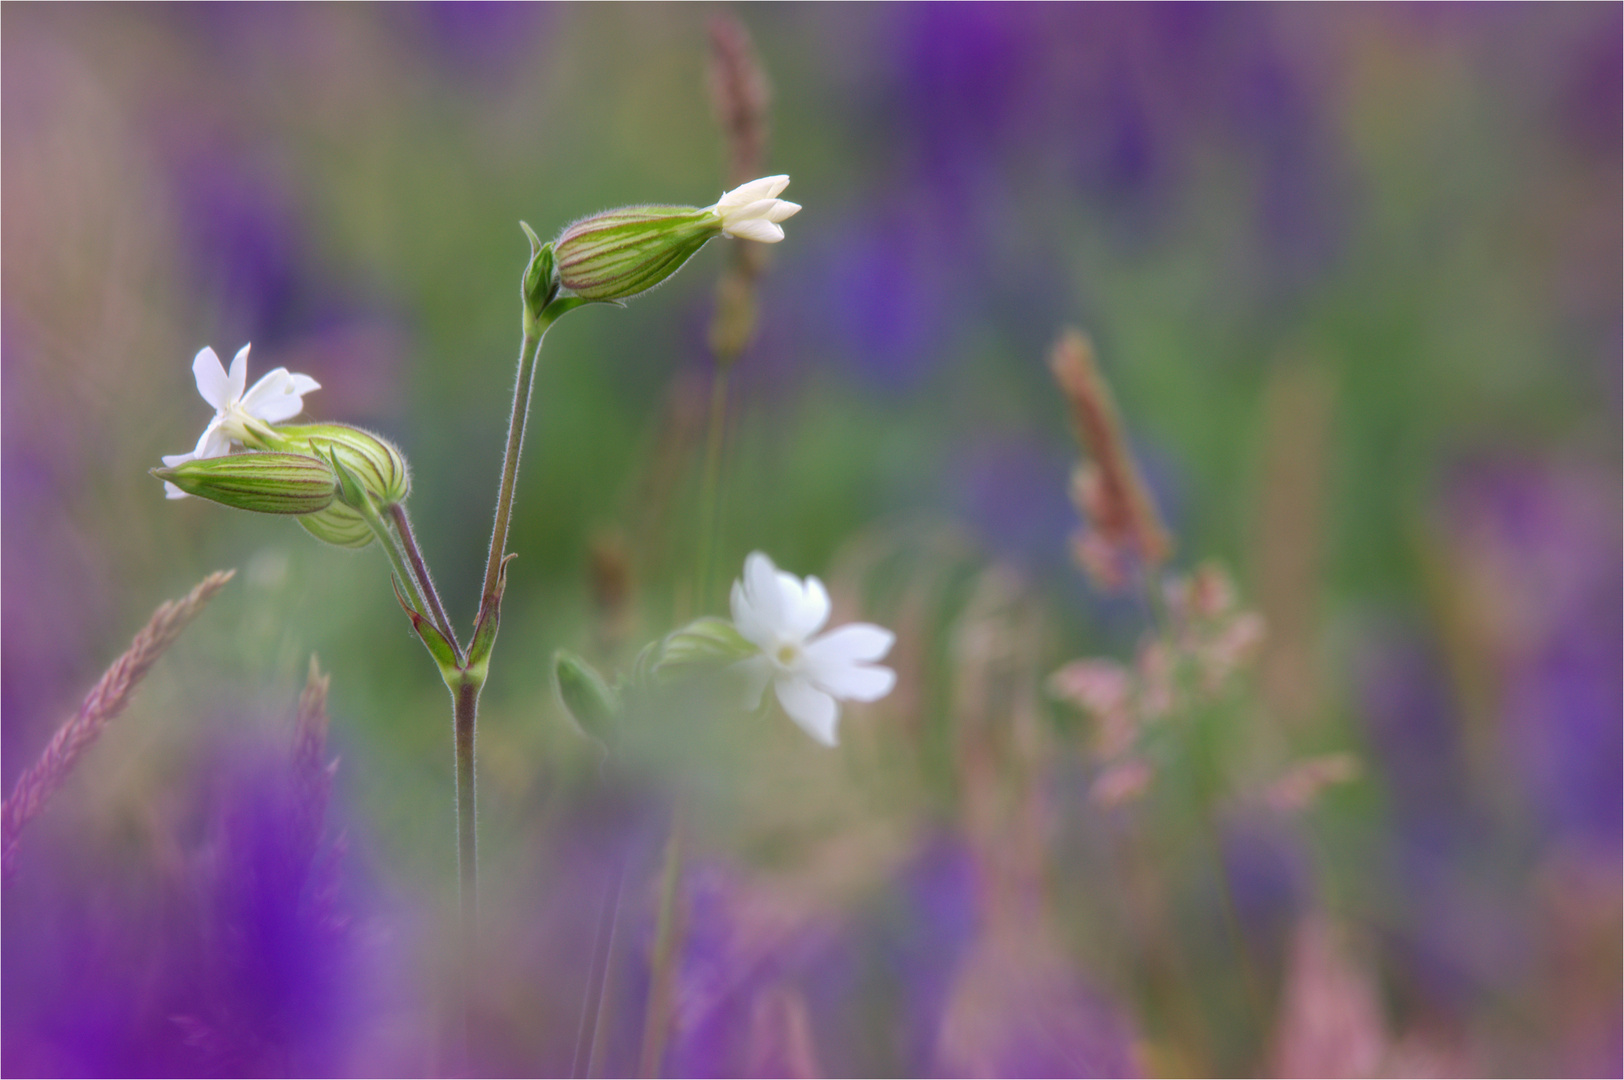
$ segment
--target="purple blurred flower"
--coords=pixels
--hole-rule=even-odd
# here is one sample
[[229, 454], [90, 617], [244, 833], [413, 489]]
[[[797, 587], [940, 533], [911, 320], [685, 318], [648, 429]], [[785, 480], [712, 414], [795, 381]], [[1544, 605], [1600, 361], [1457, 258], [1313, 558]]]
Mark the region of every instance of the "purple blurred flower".
[[113, 617], [119, 590], [109, 587], [107, 558], [96, 538], [66, 524], [76, 518], [69, 510], [80, 489], [93, 447], [75, 425], [62, 423], [55, 411], [39, 408], [40, 383], [51, 377], [18, 320], [6, 317], [0, 347], [4, 372], [0, 406], [0, 486], [4, 493], [4, 514], [0, 516], [0, 545], [5, 551], [0, 580], [0, 723], [3, 790], [7, 790], [76, 703], [72, 693], [96, 673], [92, 659], [126, 632]]
[[[757, 1008], [763, 995], [791, 993], [795, 980], [825, 952], [833, 935], [832, 925], [792, 899], [751, 883], [735, 871], [714, 864], [695, 868], [686, 877], [687, 930], [677, 982], [676, 1011], [664, 1069], [669, 1076], [755, 1076], [763, 1063], [752, 1058], [782, 1056], [784, 1047], [767, 1045], [762, 1028], [774, 1019]], [[816, 1054], [815, 1035], [804, 1049]]]
[[1235, 914], [1247, 939], [1248, 948], [1272, 970], [1283, 958], [1292, 929], [1312, 898], [1311, 868], [1300, 839], [1290, 825], [1273, 814], [1257, 813], [1228, 822], [1223, 834], [1223, 866]]
[[1030, 440], [1014, 438], [977, 444], [950, 466], [945, 478], [951, 483], [962, 513], [998, 554], [1031, 567], [1059, 569], [1067, 560], [1066, 539], [1077, 519], [1067, 496], [1071, 455]]
[[436, 1], [401, 10], [420, 25], [424, 46], [452, 73], [464, 81], [470, 79], [499, 82], [523, 62], [534, 57], [548, 34], [555, 10], [550, 5], [471, 0], [460, 2]]
[[239, 332], [225, 336], [268, 341], [285, 334], [305, 288], [304, 224], [291, 192], [277, 181], [274, 150], [268, 146], [249, 151], [224, 138], [197, 138], [195, 118], [177, 117], [172, 121], [179, 138], [170, 139], [170, 173], [179, 222], [196, 289], [225, 313], [225, 325], [237, 327]]
[[202, 780], [184, 819], [153, 819], [158, 835], [137, 849], [85, 850], [82, 836], [35, 844], [5, 901], [4, 1058], [6, 1072], [45, 1075], [338, 1075], [399, 1066], [386, 1060], [361, 1061], [360, 1055], [375, 1050], [385, 1013], [406, 1006], [398, 989], [384, 992], [386, 957], [375, 927], [355, 921], [366, 888], [340, 843], [321, 843], [310, 827], [310, 786], [300, 783], [284, 748], [239, 744], [203, 757]]
[[1094, 989], [1063, 959], [1064, 951], [1037, 928], [1028, 926], [986, 933], [967, 954], [956, 975], [938, 1039], [935, 1075], [978, 1077], [1129, 1077], [1141, 1073], [1134, 1051], [1132, 1033], [1120, 1011]]
[[913, 167], [939, 185], [958, 189], [994, 168], [994, 163], [1033, 126], [1030, 104], [1038, 88], [1030, 82], [1039, 75], [1043, 41], [1035, 33], [1030, 12], [1021, 6], [978, 3], [913, 5], [899, 10], [894, 52], [901, 57], [897, 69], [897, 116], [890, 130], [898, 132]]
[[1490, 658], [1503, 680], [1503, 721], [1507, 758], [1521, 774], [1546, 829], [1616, 857], [1624, 826], [1624, 735], [1618, 719], [1624, 714], [1624, 671], [1619, 659], [1624, 645], [1624, 573], [1619, 562], [1620, 510], [1617, 477], [1548, 464], [1497, 459], [1467, 464], [1458, 472], [1448, 500], [1449, 527], [1458, 548], [1458, 558], [1472, 576], [1465, 584], [1483, 603], [1488, 625], [1481, 628], [1496, 655]]

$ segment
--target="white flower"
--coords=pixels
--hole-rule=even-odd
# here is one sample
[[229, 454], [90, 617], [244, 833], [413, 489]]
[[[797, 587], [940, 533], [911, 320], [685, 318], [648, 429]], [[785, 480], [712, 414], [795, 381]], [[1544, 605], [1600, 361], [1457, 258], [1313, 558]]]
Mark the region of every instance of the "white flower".
[[828, 746], [835, 745], [839, 709], [836, 699], [872, 702], [888, 694], [895, 684], [896, 674], [889, 668], [872, 664], [887, 655], [895, 635], [882, 627], [864, 623], [849, 624], [809, 640], [829, 619], [830, 599], [818, 577], [799, 578], [778, 570], [767, 556], [757, 551], [747, 558], [742, 580], [734, 583], [730, 597], [734, 627], [762, 653], [737, 665], [748, 679], [748, 703], [758, 705], [770, 678], [785, 713], [815, 739]]
[[725, 236], [767, 243], [781, 242], [785, 234], [779, 223], [788, 219], [801, 209], [801, 205], [775, 197], [790, 183], [788, 175], [777, 175], [751, 181], [725, 194], [717, 203], [706, 209], [718, 216], [722, 222], [722, 231]]
[[[244, 444], [253, 423], [274, 424], [294, 417], [303, 410], [302, 395], [320, 388], [319, 383], [305, 374], [291, 374], [284, 368], [273, 369], [245, 391], [249, 345], [244, 345], [231, 362], [229, 373], [224, 369], [213, 349], [207, 346], [197, 353], [192, 366], [199, 394], [216, 410], [216, 414], [205, 429], [191, 453], [163, 456], [165, 466], [173, 467], [188, 461], [224, 456], [236, 445]], [[171, 499], [187, 497], [178, 487], [166, 481], [166, 496]]]

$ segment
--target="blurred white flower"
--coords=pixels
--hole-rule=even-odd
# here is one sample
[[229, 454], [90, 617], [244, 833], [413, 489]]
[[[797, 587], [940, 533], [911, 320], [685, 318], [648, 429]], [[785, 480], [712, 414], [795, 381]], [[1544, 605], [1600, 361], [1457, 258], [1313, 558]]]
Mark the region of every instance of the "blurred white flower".
[[737, 665], [748, 679], [748, 703], [758, 705], [770, 679], [785, 713], [815, 739], [828, 746], [835, 745], [839, 709], [836, 699], [869, 702], [883, 697], [895, 686], [895, 672], [874, 662], [884, 658], [894, 642], [894, 633], [868, 623], [852, 623], [809, 640], [824, 625], [830, 614], [830, 597], [817, 577], [802, 579], [778, 570], [767, 556], [757, 551], [747, 558], [742, 579], [733, 584], [730, 607], [737, 631], [761, 652]]
[[[243, 445], [253, 423], [273, 424], [290, 419], [303, 410], [302, 395], [320, 388], [316, 380], [304, 374], [291, 374], [284, 368], [273, 369], [245, 391], [248, 354], [252, 345], [244, 345], [234, 357], [228, 374], [211, 347], [205, 347], [197, 353], [192, 366], [199, 394], [216, 410], [216, 414], [205, 429], [191, 453], [163, 456], [164, 465], [174, 467], [188, 461], [224, 456], [236, 445]], [[187, 497], [177, 486], [165, 481], [166, 497], [174, 499]]]
[[779, 223], [788, 219], [801, 209], [801, 205], [775, 197], [790, 183], [787, 174], [753, 180], [725, 194], [718, 202], [707, 209], [721, 219], [724, 236], [768, 243], [781, 242], [785, 234]]

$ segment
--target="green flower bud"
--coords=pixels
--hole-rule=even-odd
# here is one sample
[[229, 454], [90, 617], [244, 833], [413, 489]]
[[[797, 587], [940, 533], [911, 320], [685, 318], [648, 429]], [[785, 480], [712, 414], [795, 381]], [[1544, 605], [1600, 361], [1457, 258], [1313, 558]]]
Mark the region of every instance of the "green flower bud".
[[[352, 426], [332, 423], [283, 426], [276, 430], [284, 445], [300, 446], [317, 456], [330, 452], [360, 484], [366, 496], [381, 510], [404, 501], [410, 490], [410, 476], [407, 462], [399, 450], [381, 437]], [[372, 541], [373, 533], [361, 511], [343, 503], [341, 494], [325, 510], [300, 518], [300, 524], [317, 539], [340, 547], [362, 548]]]
[[553, 247], [552, 243], [543, 244], [528, 224], [521, 220], [520, 225], [531, 245], [532, 255], [521, 281], [521, 295], [527, 310], [538, 315], [555, 296], [558, 286]]
[[655, 676], [664, 677], [699, 668], [716, 668], [728, 666], [758, 654], [760, 650], [741, 635], [730, 621], [714, 617], [706, 617], [697, 620], [687, 626], [672, 633], [664, 640], [659, 658], [651, 665]]
[[723, 233], [723, 219], [711, 210], [681, 206], [634, 206], [599, 213], [570, 225], [554, 244], [554, 259], [559, 282], [580, 298], [597, 301], [622, 300], [652, 288], [671, 275], [710, 239]]
[[151, 470], [151, 474], [174, 485], [185, 493], [239, 509], [268, 514], [310, 515], [327, 509], [335, 501], [338, 480], [329, 465], [315, 456], [281, 452], [247, 452], [217, 457], [186, 461], [175, 466]]
[[559, 650], [554, 656], [554, 670], [559, 696], [569, 713], [583, 733], [606, 748], [613, 746], [616, 739], [620, 710], [618, 696], [605, 682], [600, 674], [580, 657], [566, 650]]

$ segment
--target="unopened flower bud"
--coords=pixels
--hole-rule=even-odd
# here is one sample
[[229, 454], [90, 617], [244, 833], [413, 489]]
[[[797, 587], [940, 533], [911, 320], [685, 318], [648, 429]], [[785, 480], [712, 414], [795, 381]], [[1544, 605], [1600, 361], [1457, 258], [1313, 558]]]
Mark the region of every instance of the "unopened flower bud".
[[338, 482], [328, 463], [310, 455], [278, 452], [250, 452], [181, 462], [177, 465], [150, 471], [185, 493], [239, 509], [268, 514], [310, 515], [327, 509], [335, 500]]
[[583, 733], [606, 748], [612, 747], [616, 740], [620, 709], [618, 697], [595, 669], [580, 657], [564, 649], [554, 654], [555, 676], [559, 695], [569, 714]]
[[700, 669], [726, 667], [750, 658], [759, 651], [729, 621], [713, 617], [703, 617], [672, 633], [663, 641], [660, 655], [654, 666], [654, 671], [663, 676]]
[[710, 239], [722, 233], [722, 218], [708, 210], [684, 206], [633, 206], [599, 213], [570, 225], [554, 245], [557, 274], [562, 285], [583, 299], [602, 301], [626, 299], [658, 285], [678, 269]]
[[655, 205], [626, 207], [597, 214], [570, 225], [554, 244], [555, 271], [562, 286], [585, 300], [608, 301], [626, 299], [660, 284], [712, 238], [718, 235], [772, 244], [785, 237], [780, 224], [800, 210], [799, 205], [777, 197], [789, 182], [787, 175], [759, 178], [724, 194], [718, 202], [707, 208]]
[[[301, 446], [317, 457], [330, 453], [359, 484], [365, 497], [371, 499], [380, 510], [404, 501], [410, 490], [410, 476], [407, 462], [399, 450], [383, 438], [358, 428], [342, 424], [321, 423], [281, 427], [278, 432], [288, 444]], [[354, 507], [345, 504], [341, 492], [325, 510], [300, 518], [301, 525], [318, 539], [341, 547], [362, 548], [372, 541], [373, 532], [364, 515]]]

